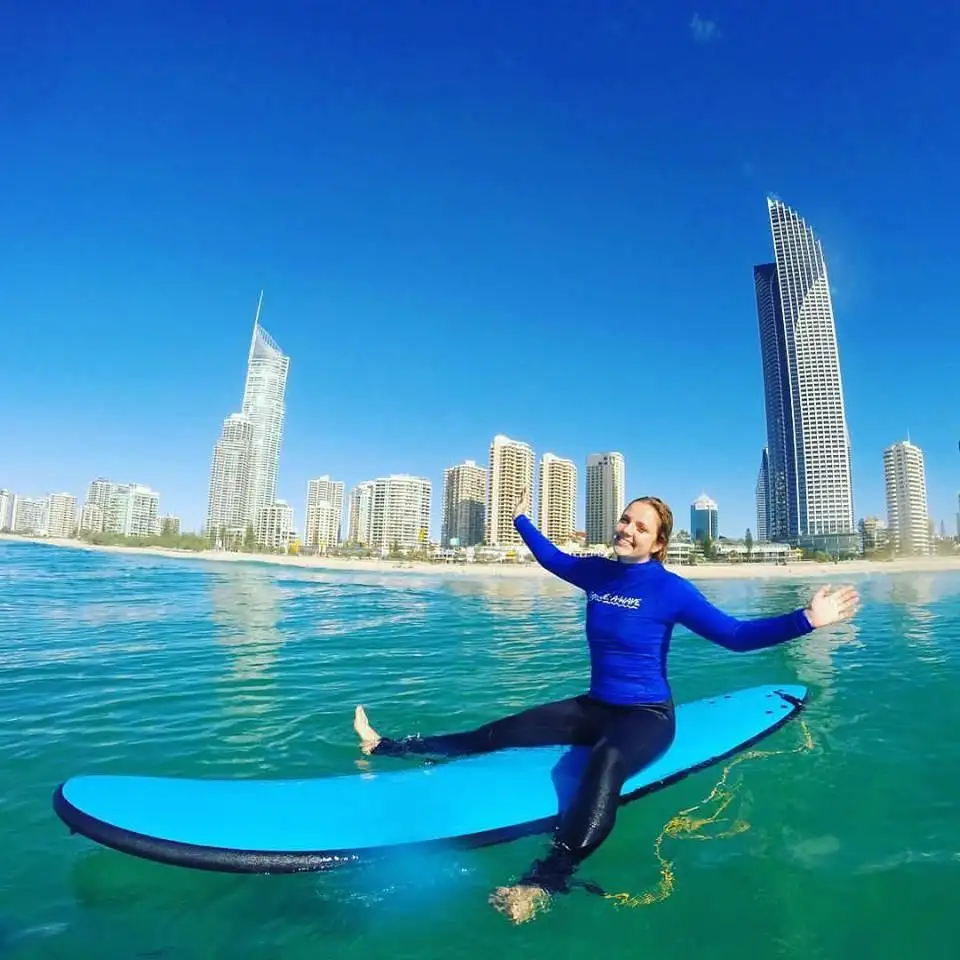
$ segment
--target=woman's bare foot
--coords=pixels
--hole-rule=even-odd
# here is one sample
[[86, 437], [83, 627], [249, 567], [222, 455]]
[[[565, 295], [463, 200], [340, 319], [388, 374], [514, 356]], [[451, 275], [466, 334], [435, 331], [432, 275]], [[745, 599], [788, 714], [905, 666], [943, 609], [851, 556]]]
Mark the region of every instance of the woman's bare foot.
[[355, 714], [353, 726], [361, 741], [360, 748], [365, 754], [369, 754], [377, 745], [381, 739], [380, 735], [373, 729], [368, 720], [363, 707], [358, 705], [355, 710]]
[[541, 886], [524, 884], [508, 887], [498, 887], [490, 896], [489, 901], [499, 912], [503, 913], [517, 925], [531, 920], [540, 912], [546, 909], [549, 904], [549, 894]]

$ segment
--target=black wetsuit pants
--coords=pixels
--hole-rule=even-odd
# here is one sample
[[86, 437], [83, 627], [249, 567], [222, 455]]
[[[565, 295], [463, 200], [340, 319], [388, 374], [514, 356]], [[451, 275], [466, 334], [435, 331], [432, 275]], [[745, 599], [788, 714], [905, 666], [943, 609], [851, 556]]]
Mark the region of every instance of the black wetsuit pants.
[[398, 740], [382, 739], [372, 753], [393, 756], [416, 755], [460, 756], [483, 753], [506, 748], [557, 745], [578, 745], [592, 748], [576, 794], [560, 818], [548, 856], [537, 861], [520, 882], [535, 883], [551, 891], [567, 891], [570, 878], [581, 862], [601, 845], [614, 826], [622, 786], [627, 778], [663, 754], [672, 743], [676, 729], [673, 704], [615, 705], [584, 695], [546, 704], [489, 723], [471, 731], [434, 736], [415, 736]]

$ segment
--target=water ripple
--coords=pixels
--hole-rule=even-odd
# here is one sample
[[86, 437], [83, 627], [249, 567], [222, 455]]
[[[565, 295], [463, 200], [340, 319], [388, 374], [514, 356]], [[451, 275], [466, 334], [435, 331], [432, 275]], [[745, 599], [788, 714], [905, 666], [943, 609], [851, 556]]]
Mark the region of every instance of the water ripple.
[[[587, 675], [582, 596], [554, 580], [495, 580], [293, 570], [257, 564], [216, 564], [0, 543], [0, 662], [5, 684], [0, 717], [0, 803], [6, 838], [0, 881], [16, 956], [66, 955], [68, 942], [91, 956], [118, 957], [160, 949], [178, 955], [241, 955], [260, 942], [265, 955], [322, 953], [379, 957], [453, 955], [469, 926], [482, 954], [513, 950], [485, 906], [483, 889], [523, 866], [534, 842], [480, 851], [399, 877], [299, 878], [287, 883], [185, 873], [119, 856], [64, 833], [50, 812], [49, 793], [64, 777], [83, 771], [188, 776], [321, 776], [363, 769], [350, 723], [354, 704], [365, 703], [376, 726], [394, 735], [464, 729], [538, 702], [579, 693]], [[806, 718], [816, 745], [813, 754], [772, 755], [737, 766], [735, 814], [752, 826], [738, 838], [670, 848], [683, 884], [664, 911], [615, 912], [594, 898], [574, 898], [532, 934], [533, 956], [562, 951], [551, 935], [579, 954], [635, 935], [664, 954], [704, 952], [690, 938], [706, 903], [728, 918], [740, 911], [736, 888], [763, 890], [764, 917], [779, 917], [777, 931], [742, 943], [739, 952], [763, 954], [772, 943], [805, 944], [811, 955], [839, 955], [818, 945], [837, 920], [807, 926], [788, 906], [812, 874], [809, 903], [842, 902], [864, 929], [875, 929], [878, 883], [910, 883], [912, 916], [934, 930], [939, 922], [924, 904], [960, 857], [960, 759], [957, 648], [960, 643], [960, 576], [877, 576], [858, 580], [866, 604], [857, 620], [774, 650], [734, 656], [678, 628], [670, 657], [678, 701], [772, 680], [807, 683], [812, 691]], [[710, 792], [717, 771], [706, 771], [623, 812], [613, 840], [590, 862], [599, 879], [632, 890], [657, 877], [651, 846], [661, 823]], [[704, 583], [704, 593], [733, 613], [747, 616], [778, 612], [810, 596], [808, 582]], [[429, 932], [392, 926], [424, 909], [416, 897], [450, 897], [451, 915], [431, 913]], [[102, 946], [101, 924], [126, 932], [129, 949]], [[789, 750], [795, 734], [790, 726], [770, 746]], [[866, 953], [883, 956], [876, 940]]]

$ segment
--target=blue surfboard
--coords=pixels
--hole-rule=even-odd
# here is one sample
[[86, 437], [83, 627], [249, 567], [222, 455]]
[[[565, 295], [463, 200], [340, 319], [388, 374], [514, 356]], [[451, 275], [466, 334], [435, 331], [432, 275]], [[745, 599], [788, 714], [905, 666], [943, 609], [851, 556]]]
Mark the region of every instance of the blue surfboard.
[[[54, 810], [69, 828], [101, 844], [129, 854], [180, 866], [232, 872], [279, 873], [326, 869], [339, 864], [373, 859], [397, 848], [486, 845], [552, 829], [575, 789], [589, 753], [588, 748], [562, 746], [514, 749], [428, 764], [392, 760], [385, 771], [310, 779], [231, 780], [92, 775], [70, 778], [57, 787], [53, 800]], [[804, 686], [757, 686], [677, 706], [675, 742], [663, 756], [627, 780], [620, 797], [623, 804], [737, 753], [773, 732], [802, 709], [808, 693]]]

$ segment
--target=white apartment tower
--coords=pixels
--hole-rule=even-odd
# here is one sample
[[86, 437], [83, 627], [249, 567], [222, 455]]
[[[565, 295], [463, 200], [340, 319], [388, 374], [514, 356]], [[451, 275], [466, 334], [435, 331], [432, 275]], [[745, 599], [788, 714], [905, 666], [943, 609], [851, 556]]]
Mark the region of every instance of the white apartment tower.
[[0, 532], [9, 531], [12, 526], [12, 511], [14, 498], [14, 494], [10, 491], [5, 489], [0, 489]]
[[344, 483], [340, 481], [332, 481], [328, 475], [308, 481], [308, 488], [305, 514], [303, 544], [307, 548], [314, 548], [321, 552], [340, 543], [343, 517], [344, 495]]
[[376, 484], [375, 481], [365, 481], [358, 484], [351, 490], [349, 506], [348, 527], [348, 540], [353, 543], [368, 547], [372, 541], [373, 497]]
[[402, 474], [375, 479], [372, 498], [370, 547], [386, 551], [394, 547], [409, 548], [427, 544], [429, 537], [429, 532], [432, 488], [429, 479]]
[[849, 439], [829, 278], [820, 241], [800, 215], [775, 198], [767, 198], [775, 262], [754, 266], [754, 272], [765, 399], [769, 469], [768, 526], [770, 539], [830, 551], [856, 550], [858, 537], [854, 523]]
[[897, 554], [928, 555], [931, 549], [930, 524], [928, 510], [924, 458], [921, 449], [908, 441], [900, 441], [884, 450], [883, 456], [888, 527], [889, 537]]
[[22, 534], [43, 536], [47, 535], [47, 531], [49, 512], [49, 498], [45, 497], [38, 498], [14, 495], [12, 499], [10, 527], [12, 532]]
[[544, 535], [555, 544], [564, 544], [570, 539], [576, 528], [577, 471], [574, 461], [558, 457], [551, 452], [543, 453], [540, 463], [538, 501], [539, 528]]
[[104, 519], [104, 530], [126, 536], [146, 537], [155, 535], [159, 513], [159, 494], [148, 487], [138, 483], [129, 484], [111, 484], [111, 493]]
[[105, 478], [97, 478], [89, 484], [84, 505], [81, 512], [80, 528], [85, 531], [100, 532], [104, 531], [114, 489], [116, 485]]
[[276, 500], [259, 509], [253, 525], [256, 539], [258, 544], [269, 549], [287, 552], [293, 535], [293, 510], [287, 503], [281, 500]]
[[73, 538], [77, 531], [78, 509], [76, 497], [68, 493], [50, 494], [49, 500], [47, 529], [49, 536], [57, 538]]
[[251, 449], [253, 430], [251, 421], [242, 414], [235, 413], [228, 416], [224, 422], [221, 435], [215, 446], [210, 476], [206, 529], [211, 539], [223, 536], [243, 536], [248, 522], [246, 498], [249, 489]]
[[[211, 468], [207, 536], [214, 540], [224, 528], [236, 533], [251, 525], [258, 528], [260, 511], [276, 504], [277, 480], [285, 414], [285, 391], [289, 368], [289, 359], [260, 323], [263, 295], [261, 290], [250, 344], [241, 410], [225, 421], [220, 441], [216, 444]], [[237, 523], [238, 513], [243, 522]]]
[[523, 491], [527, 490], [532, 501], [534, 494], [534, 452], [527, 443], [499, 434], [494, 437], [489, 449], [488, 484], [484, 539], [487, 544], [498, 546], [518, 544], [522, 541], [513, 524], [515, 508]]
[[467, 460], [462, 463], [445, 469], [443, 475], [443, 506], [441, 536], [441, 545], [445, 547], [452, 546], [467, 547], [482, 543], [484, 538], [485, 505], [487, 493], [487, 470], [472, 460]]
[[587, 455], [586, 497], [586, 540], [588, 545], [611, 544], [615, 526], [625, 506], [625, 464], [623, 455], [617, 451]]

